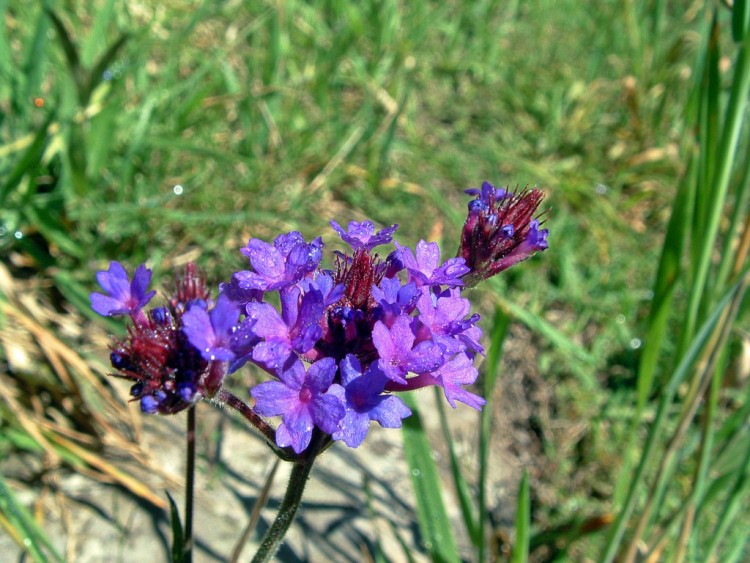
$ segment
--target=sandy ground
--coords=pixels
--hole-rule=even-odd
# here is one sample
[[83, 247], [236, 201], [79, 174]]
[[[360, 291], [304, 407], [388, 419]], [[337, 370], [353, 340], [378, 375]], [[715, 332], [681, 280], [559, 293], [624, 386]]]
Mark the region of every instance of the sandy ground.
[[[404, 459], [401, 432], [373, 425], [365, 443], [355, 451], [337, 443], [317, 461], [308, 485], [301, 510], [277, 558], [286, 562], [308, 561], [351, 562], [368, 561], [375, 542], [379, 542], [389, 561], [405, 561], [404, 551], [396, 535], [410, 547], [415, 561], [425, 561], [417, 524], [410, 476]], [[26, 457], [3, 460], [1, 469], [20, 499], [27, 507], [35, 503], [51, 537], [70, 562], [168, 561], [171, 532], [167, 514], [115, 486], [103, 484], [69, 470], [60, 474], [55, 483], [56, 494], [48, 492], [41, 496], [38, 489], [22, 483], [31, 468]], [[275, 458], [262, 440], [247, 430], [234, 414], [203, 405], [199, 408], [197, 494], [195, 525], [197, 547], [195, 562], [226, 561], [241, 535], [259, 492]], [[506, 369], [496, 394], [488, 503], [497, 529], [511, 529], [521, 466], [533, 463], [533, 435], [527, 430], [530, 411], [528, 373], [522, 375], [515, 365], [529, 365], [524, 346], [511, 346], [506, 353]], [[183, 479], [184, 415], [173, 417], [145, 417], [143, 448], [177, 481]], [[440, 435], [432, 392], [419, 393], [422, 419], [432, 438], [434, 454], [444, 480], [443, 496], [466, 561], [471, 558], [449, 472], [449, 463]], [[460, 405], [458, 410], [449, 412], [454, 439], [469, 479], [475, 473], [477, 413]], [[290, 466], [281, 464], [257, 530], [244, 549], [241, 560], [249, 560], [259, 538], [272, 519], [285, 488]], [[1, 561], [22, 561], [21, 552], [6, 534], [0, 533]], [[165, 479], [146, 475], [143, 480], [165, 499]], [[182, 512], [183, 497], [179, 488], [170, 490]]]

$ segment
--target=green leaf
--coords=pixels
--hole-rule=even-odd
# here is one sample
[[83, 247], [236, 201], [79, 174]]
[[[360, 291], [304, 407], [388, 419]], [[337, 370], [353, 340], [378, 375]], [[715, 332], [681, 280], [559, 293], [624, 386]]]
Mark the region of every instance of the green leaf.
[[433, 561], [443, 563], [460, 561], [451, 524], [446, 512], [441, 493], [441, 484], [436, 466], [432, 456], [432, 449], [425, 433], [417, 407], [412, 395], [406, 394], [401, 397], [412, 412], [412, 416], [405, 419], [403, 425], [404, 446], [407, 463], [409, 467], [416, 498], [419, 524], [425, 545]]
[[746, 0], [734, 0], [732, 10], [732, 36], [735, 42], [742, 42], [746, 37], [750, 23], [750, 1]]
[[458, 457], [456, 454], [455, 448], [448, 421], [446, 416], [442, 389], [436, 386], [434, 390], [443, 436], [448, 450], [451, 467], [451, 472], [459, 501], [463, 519], [468, 533], [471, 540], [474, 545], [478, 546], [480, 542], [480, 533], [475, 516], [476, 507], [474, 505], [469, 485], [462, 473]]
[[172, 563], [185, 563], [184, 535], [178, 509], [174, 500], [170, 494], [166, 492], [168, 498], [170, 509], [170, 519], [172, 531]]
[[484, 561], [486, 545], [485, 531], [487, 528], [488, 512], [486, 508], [487, 500], [487, 485], [489, 470], [489, 456], [494, 402], [493, 397], [495, 386], [499, 376], [499, 371], [503, 350], [503, 344], [507, 335], [511, 319], [501, 308], [497, 306], [490, 334], [490, 343], [484, 364], [483, 395], [487, 402], [482, 410], [481, 416], [479, 442], [479, 481], [478, 485], [479, 493], [479, 515], [477, 527], [478, 539], [478, 560]]
[[108, 36], [107, 30], [112, 18], [114, 10], [115, 0], [108, 0], [101, 9], [96, 10], [93, 25], [91, 30], [87, 37], [83, 40], [81, 50], [81, 58], [83, 66], [87, 68], [91, 68], [97, 52], [104, 49]]
[[20, 183], [24, 176], [32, 171], [40, 162], [45, 149], [47, 145], [48, 135], [48, 128], [53, 119], [53, 114], [50, 114], [45, 121], [39, 128], [36, 133], [33, 140], [21, 158], [15, 166], [4, 183], [0, 187], [0, 207], [4, 207], [6, 199], [10, 194]]
[[512, 563], [527, 563], [529, 554], [530, 530], [531, 525], [530, 502], [530, 491], [527, 472], [524, 470], [520, 484], [516, 513], [515, 524], [515, 540], [511, 559]]

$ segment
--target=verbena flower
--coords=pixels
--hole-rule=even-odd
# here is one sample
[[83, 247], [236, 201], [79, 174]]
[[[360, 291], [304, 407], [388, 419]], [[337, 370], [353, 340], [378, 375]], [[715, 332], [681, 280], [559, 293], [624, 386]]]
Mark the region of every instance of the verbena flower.
[[393, 234], [399, 226], [395, 224], [387, 228], [382, 229], [376, 233], [374, 231], [374, 224], [370, 221], [359, 222], [353, 221], [348, 224], [348, 229], [344, 230], [335, 220], [331, 220], [330, 224], [335, 231], [341, 236], [342, 240], [351, 246], [354, 251], [361, 250], [371, 251], [374, 247], [391, 242]]
[[331, 358], [324, 358], [308, 366], [307, 370], [300, 360], [295, 361], [289, 367], [278, 372], [279, 381], [270, 381], [259, 384], [252, 389], [251, 394], [256, 400], [254, 411], [263, 416], [282, 416], [282, 423], [276, 431], [277, 444], [282, 447], [291, 446], [296, 453], [302, 452], [309, 444], [315, 426], [329, 434], [334, 433], [345, 412], [342, 402], [334, 393], [329, 392], [337, 369], [336, 362]]
[[[302, 454], [316, 435], [357, 447], [365, 440], [372, 420], [387, 428], [397, 428], [411, 412], [395, 394], [436, 385], [454, 409], [459, 402], [480, 410], [485, 400], [469, 390], [479, 376], [473, 360], [483, 352], [478, 318], [462, 291], [547, 247], [547, 229], [541, 229], [536, 213], [544, 195], [535, 189], [512, 193], [484, 182], [481, 189], [466, 190], [473, 197], [462, 233], [458, 256], [442, 261], [438, 244], [421, 240], [413, 250], [394, 241], [396, 225], [377, 230], [371, 221], [350, 222], [346, 230], [334, 220], [330, 225], [351, 250], [334, 252], [332, 270], [321, 267], [324, 246], [320, 237], [308, 242], [296, 231], [278, 235], [271, 244], [254, 238], [240, 252], [249, 259], [250, 269], [234, 272], [229, 283], [221, 284], [218, 299], [211, 299], [204, 280], [193, 265], [187, 267], [166, 307], [142, 310], [154, 293], [146, 291], [151, 273], [141, 265], [131, 281], [118, 262], [97, 276], [106, 294], [92, 294], [92, 307], [103, 315], [128, 314], [134, 319], [126, 338], [114, 344], [111, 359], [118, 375], [135, 381], [131, 394], [145, 412], [174, 413], [218, 392], [226, 376], [248, 362], [256, 365], [271, 378], [252, 387], [254, 417], [282, 417], [275, 434], [276, 444]], [[373, 249], [393, 242], [396, 248], [382, 258]]]
[[241, 252], [248, 257], [253, 270], [236, 272], [233, 277], [240, 288], [268, 291], [282, 289], [299, 280], [307, 274], [315, 270], [322, 257], [321, 250], [323, 245], [320, 237], [307, 244], [299, 232], [293, 231], [276, 237], [273, 246], [258, 239], [251, 239], [246, 247], [242, 248]]
[[143, 263], [137, 267], [131, 282], [124, 267], [119, 262], [111, 261], [108, 271], [101, 271], [97, 273], [97, 281], [107, 295], [93, 292], [90, 296], [92, 309], [102, 316], [135, 315], [146, 305], [155, 294], [155, 291], [147, 291], [153, 273]]
[[468, 204], [468, 216], [463, 228], [458, 255], [463, 258], [470, 271], [462, 280], [470, 287], [485, 279], [489, 278], [540, 251], [545, 250], [548, 246], [547, 240], [548, 230], [539, 228], [541, 223], [534, 217], [544, 197], [543, 193], [535, 188], [514, 192], [492, 186], [489, 182], [484, 182], [481, 189], [466, 189], [467, 194], [477, 197]]
[[411, 415], [411, 411], [400, 398], [384, 393], [384, 388], [389, 379], [376, 364], [371, 364], [364, 374], [358, 360], [352, 355], [347, 355], [340, 363], [341, 385], [333, 384], [329, 391], [339, 398], [344, 406], [345, 412], [332, 436], [336, 440], [342, 440], [350, 447], [358, 447], [364, 440], [368, 432], [371, 421], [375, 421], [385, 428], [397, 428], [401, 426], [401, 420]]
[[445, 285], [451, 287], [464, 285], [460, 277], [470, 272], [470, 268], [466, 266], [464, 258], [460, 257], [447, 260], [444, 264], [440, 265], [440, 251], [437, 243], [429, 243], [422, 240], [416, 245], [416, 252], [412, 253], [411, 249], [397, 245], [402, 263], [408, 272], [410, 280], [420, 287], [424, 285], [436, 286]]

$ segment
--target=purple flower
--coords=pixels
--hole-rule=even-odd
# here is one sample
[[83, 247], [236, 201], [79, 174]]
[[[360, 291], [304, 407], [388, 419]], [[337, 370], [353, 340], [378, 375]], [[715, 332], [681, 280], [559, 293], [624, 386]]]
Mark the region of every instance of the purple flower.
[[205, 360], [228, 361], [234, 359], [235, 355], [231, 348], [231, 339], [239, 318], [239, 306], [227, 296], [221, 294], [210, 314], [201, 304], [195, 303], [182, 315], [183, 330], [191, 344], [196, 347]]
[[155, 291], [147, 291], [151, 278], [152, 272], [142, 264], [136, 268], [132, 281], [130, 281], [126, 270], [119, 262], [111, 261], [108, 271], [99, 271], [96, 275], [99, 284], [107, 295], [99, 293], [91, 293], [90, 298], [92, 309], [102, 316], [129, 315], [136, 315], [150, 300], [155, 295]]
[[341, 400], [329, 391], [337, 369], [336, 362], [331, 358], [324, 358], [309, 366], [307, 372], [301, 360], [295, 361], [288, 369], [279, 372], [279, 381], [270, 381], [262, 383], [251, 389], [251, 394], [256, 400], [254, 411], [263, 416], [282, 416], [282, 421], [276, 432], [276, 442], [281, 447], [291, 446], [296, 453], [302, 452], [309, 445], [314, 427], [318, 427], [325, 433], [332, 434], [337, 430], [339, 422], [346, 412]]
[[330, 225], [341, 237], [343, 241], [350, 245], [355, 252], [358, 250], [365, 250], [369, 251], [377, 246], [391, 242], [393, 234], [399, 226], [395, 224], [374, 233], [374, 223], [368, 220], [362, 222], [350, 221], [346, 232], [337, 221], [331, 220]]
[[469, 213], [463, 228], [458, 256], [463, 258], [470, 271], [462, 279], [471, 288], [482, 280], [489, 278], [540, 251], [546, 250], [547, 246], [548, 229], [539, 229], [540, 223], [534, 217], [544, 197], [544, 193], [535, 188], [515, 193], [496, 188], [487, 182], [483, 182], [481, 191], [474, 189], [466, 190], [467, 194], [478, 196], [468, 205]]
[[233, 281], [243, 290], [255, 289], [265, 291], [278, 290], [288, 286], [298, 281], [316, 269], [322, 257], [322, 241], [319, 237], [307, 244], [299, 232], [293, 231], [276, 237], [272, 245], [258, 239], [251, 239], [246, 247], [242, 248], [241, 252], [249, 258], [253, 271], [244, 271], [236, 272], [233, 276]]
[[459, 354], [442, 366], [433, 374], [439, 386], [443, 388], [445, 396], [451, 407], [456, 408], [455, 401], [460, 401], [477, 410], [481, 410], [481, 408], [486, 402], [483, 398], [462, 388], [463, 385], [473, 384], [479, 375], [471, 360], [466, 354]]
[[247, 316], [255, 321], [252, 330], [261, 340], [252, 351], [252, 360], [265, 368], [274, 371], [282, 368], [293, 357], [292, 352], [303, 354], [309, 351], [323, 334], [318, 323], [324, 312], [322, 293], [313, 289], [302, 296], [299, 287], [291, 287], [281, 293], [282, 309], [281, 315], [268, 303], [251, 302], [246, 306]]
[[372, 332], [372, 339], [380, 357], [379, 361], [380, 367], [387, 377], [393, 381], [402, 384], [406, 383], [405, 375], [409, 372], [420, 374], [433, 371], [443, 363], [443, 357], [440, 349], [434, 342], [427, 340], [414, 345], [416, 338], [411, 326], [412, 318], [403, 314], [396, 319], [391, 327], [387, 327], [382, 321], [375, 322]]
[[461, 277], [470, 271], [461, 257], [449, 259], [441, 267], [440, 262], [440, 251], [437, 243], [428, 243], [422, 240], [416, 245], [416, 257], [408, 247], [403, 247], [397, 244], [397, 247], [401, 254], [401, 260], [409, 274], [410, 280], [415, 282], [418, 287], [426, 285], [433, 286], [437, 285], [462, 286]]
[[430, 291], [423, 291], [417, 303], [420, 326], [417, 332], [418, 337], [423, 340], [430, 338], [438, 344], [443, 351], [444, 356], [451, 356], [460, 352], [465, 352], [473, 356], [476, 353], [483, 354], [483, 348], [479, 341], [483, 332], [475, 325], [479, 318], [478, 314], [470, 315], [471, 304], [467, 299], [460, 297], [459, 289], [453, 289], [437, 295]]
[[330, 392], [339, 397], [345, 408], [345, 413], [332, 437], [336, 440], [343, 440], [349, 447], [356, 448], [363, 442], [367, 434], [371, 419], [376, 421], [386, 428], [397, 428], [401, 426], [401, 420], [411, 415], [410, 409], [396, 396], [383, 394], [384, 388], [389, 379], [374, 363], [363, 373], [359, 361], [352, 355], [347, 355], [340, 363], [342, 385], [332, 384]]
[[260, 289], [244, 287], [240, 286], [240, 280], [234, 275], [229, 283], [222, 283], [219, 287], [221, 295], [225, 295], [233, 301], [234, 301], [244, 308], [246, 304], [252, 301], [262, 301], [264, 292]]
[[404, 285], [396, 278], [389, 278], [385, 277], [378, 286], [372, 286], [372, 296], [381, 308], [381, 319], [386, 325], [390, 326], [397, 317], [403, 314], [410, 314], [413, 310], [420, 293], [415, 283], [411, 282]]

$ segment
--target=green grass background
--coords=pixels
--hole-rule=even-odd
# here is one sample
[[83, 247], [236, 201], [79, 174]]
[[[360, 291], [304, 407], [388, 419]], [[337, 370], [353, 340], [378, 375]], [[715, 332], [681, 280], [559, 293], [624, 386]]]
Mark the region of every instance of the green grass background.
[[[679, 358], [682, 317], [694, 278], [679, 278], [652, 394], [643, 412], [636, 410], [639, 357], [649, 329], [655, 279], [673, 202], [695, 156], [700, 83], [714, 2], [608, 0], [450, 1], [126, 2], [85, 0], [33, 2], [0, 1], [0, 257], [15, 278], [47, 280], [39, 286], [59, 312], [70, 308], [93, 320], [86, 301], [97, 271], [113, 258], [133, 266], [146, 259], [158, 278], [189, 258], [198, 261], [216, 280], [245, 265], [238, 250], [250, 236], [268, 239], [289, 228], [334, 241], [326, 222], [371, 219], [381, 225], [399, 223], [399, 241], [439, 240], [447, 256], [455, 251], [467, 198], [461, 191], [487, 180], [502, 186], [538, 185], [545, 190], [550, 249], [474, 295], [489, 320], [498, 303], [532, 333], [535, 366], [554, 391], [554, 419], [584, 426], [579, 436], [561, 443], [552, 428], [541, 428], [541, 457], [555, 469], [530, 477], [532, 526], [540, 533], [584, 515], [618, 512], [617, 476], [625, 454], [642, 443], [662, 386]], [[717, 8], [721, 31], [715, 52], [714, 117], [723, 115], [735, 57], [729, 9]], [[692, 482], [690, 467], [701, 433], [691, 434], [673, 499], [669, 494], [662, 510], [671, 511]], [[746, 384], [721, 394], [717, 421], [743, 409]], [[583, 542], [577, 553], [599, 553], [607, 529]], [[724, 366], [740, 357], [742, 331], [734, 331]], [[729, 209], [745, 208], [746, 199], [729, 194]], [[696, 558], [709, 539], [709, 527], [692, 552]], [[718, 299], [708, 299], [700, 309], [704, 320]], [[686, 255], [698, 244], [684, 234]], [[15, 419], [5, 410], [4, 426], [11, 429]], [[741, 184], [741, 165], [730, 179]], [[729, 430], [746, 428], [746, 416]], [[533, 494], [536, 487], [552, 493], [543, 497]]]

